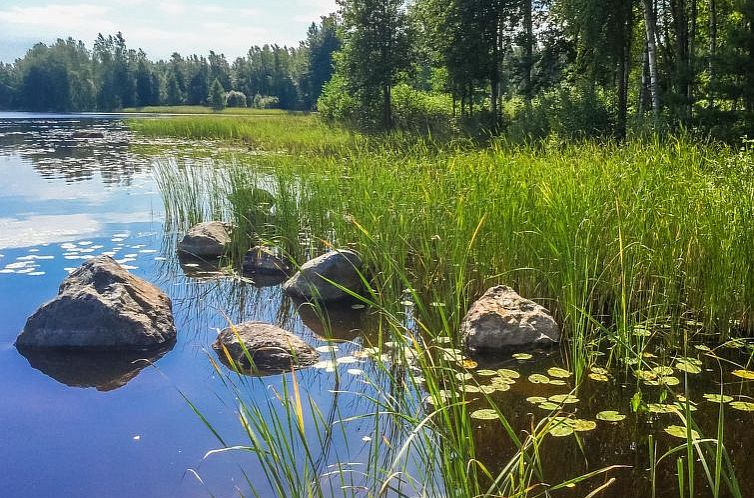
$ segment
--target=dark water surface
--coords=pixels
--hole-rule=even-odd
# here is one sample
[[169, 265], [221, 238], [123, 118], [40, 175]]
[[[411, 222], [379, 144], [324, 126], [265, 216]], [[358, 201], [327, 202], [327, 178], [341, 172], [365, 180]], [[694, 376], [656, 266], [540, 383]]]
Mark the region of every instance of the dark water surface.
[[[225, 386], [209, 358], [215, 358], [210, 346], [226, 321], [263, 320], [291, 330], [315, 346], [325, 346], [323, 326], [317, 314], [288, 300], [277, 285], [260, 286], [176, 258], [174, 250], [177, 233], [165, 229], [162, 199], [153, 176], [155, 161], [204, 161], [211, 165], [217, 143], [147, 140], [133, 136], [119, 119], [99, 116], [0, 115], [0, 400], [0, 497], [134, 497], [236, 496], [248, 493], [247, 478], [259, 488], [261, 496], [272, 496], [252, 455], [236, 452], [203, 457], [221, 445], [187, 404], [184, 394], [231, 445], [247, 443], [238, 419], [238, 402]], [[144, 355], [35, 354], [26, 359], [12, 346], [27, 317], [56, 294], [60, 281], [88, 257], [108, 253], [135, 274], [156, 284], [172, 297], [179, 339], [173, 348]], [[639, 382], [630, 373], [610, 372], [608, 382], [586, 380], [576, 393], [580, 401], [563, 409], [579, 418], [592, 421], [601, 410], [617, 410], [628, 418], [616, 424], [599, 421], [595, 430], [563, 438], [548, 437], [540, 451], [545, 479], [551, 484], [610, 465], [627, 465], [608, 474], [617, 480], [599, 497], [651, 497], [650, 435], [658, 458], [684, 441], [664, 432], [669, 425], [682, 425], [677, 414], [632, 413], [631, 404]], [[374, 410], [353, 393], [367, 391], [360, 370], [369, 375], [374, 365], [350, 357], [371, 327], [360, 312], [347, 309], [330, 317], [338, 343], [339, 377], [324, 369], [306, 369], [296, 375], [302, 391], [316, 403], [326, 424]], [[673, 403], [684, 392], [697, 406], [694, 418], [705, 437], [716, 437], [718, 405], [704, 400], [703, 395], [723, 391], [737, 400], [752, 401], [752, 383], [731, 375], [732, 364], [718, 362], [696, 349], [685, 354], [702, 360], [703, 373], [691, 377], [685, 389], [683, 372], [673, 372], [681, 381], [680, 386], [642, 386], [643, 403]], [[561, 386], [531, 383], [526, 377], [565, 363], [560, 351], [536, 352], [531, 360], [506, 359], [476, 368], [511, 368], [520, 374], [508, 390], [492, 394], [516, 431], [529, 431], [549, 413], [526, 399], [568, 393], [575, 387], [571, 376]], [[754, 413], [725, 408], [725, 445], [745, 496], [754, 496]], [[371, 437], [399, 444], [386, 426], [375, 436], [372, 421], [356, 419], [336, 426], [322, 458], [321, 473], [337, 461], [362, 462], [368, 458]], [[494, 471], [514, 454], [509, 437], [496, 421], [475, 420], [478, 457]], [[244, 402], [264, 407], [291, 377], [278, 375], [252, 381], [240, 387]], [[657, 497], [678, 496], [675, 455], [664, 458], [656, 468]], [[721, 348], [729, 359], [751, 370], [751, 347]], [[558, 492], [552, 496], [584, 496], [607, 480], [601, 477], [575, 489]], [[481, 394], [468, 393], [469, 411], [488, 407]], [[675, 352], [668, 350], [664, 358], [646, 358], [650, 364], [673, 366]], [[104, 138], [75, 138], [79, 130], [102, 132]], [[309, 409], [305, 412], [307, 434], [317, 439]], [[697, 496], [711, 496], [702, 479], [697, 479]], [[304, 455], [296, 455], [291, 465], [302, 465]], [[490, 381], [476, 372], [479, 385]]]

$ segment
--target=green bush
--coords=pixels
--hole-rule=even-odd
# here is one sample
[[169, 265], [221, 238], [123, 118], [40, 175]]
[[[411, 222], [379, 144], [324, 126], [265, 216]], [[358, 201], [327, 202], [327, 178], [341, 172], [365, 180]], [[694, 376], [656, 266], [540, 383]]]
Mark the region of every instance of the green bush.
[[247, 98], [245, 94], [239, 91], [232, 90], [226, 94], [226, 103], [227, 107], [240, 108], [247, 108]]
[[452, 99], [450, 95], [420, 91], [416, 90], [405, 84], [401, 84], [394, 87], [392, 95], [394, 125], [401, 130], [447, 136], [453, 133], [455, 129], [455, 122], [453, 114]]

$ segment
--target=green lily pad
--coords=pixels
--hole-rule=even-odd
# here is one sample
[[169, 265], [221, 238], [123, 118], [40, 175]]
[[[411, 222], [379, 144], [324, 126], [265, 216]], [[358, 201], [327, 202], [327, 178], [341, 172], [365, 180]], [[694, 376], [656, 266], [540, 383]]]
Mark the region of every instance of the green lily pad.
[[[665, 432], [672, 436], [683, 439], [687, 439], [687, 428], [682, 426], [672, 425], [664, 429]], [[691, 430], [691, 439], [694, 440], [699, 439], [700, 437], [699, 433], [695, 430]]]
[[654, 413], [660, 414], [675, 413], [678, 409], [673, 405], [664, 404], [658, 403], [651, 403], [647, 405], [649, 412]]
[[651, 332], [647, 329], [643, 327], [639, 326], [635, 326], [633, 330], [633, 334], [640, 337], [649, 337], [651, 336]]
[[546, 376], [541, 374], [533, 374], [528, 377], [529, 382], [536, 384], [546, 384], [550, 383], [550, 379]]
[[574, 419], [573, 430], [580, 432], [586, 432], [596, 429], [597, 425], [595, 421], [580, 419]]
[[504, 377], [494, 377], [490, 379], [490, 383], [491, 385], [502, 384], [511, 385], [516, 383], [515, 379]]
[[677, 377], [673, 376], [663, 376], [658, 379], [659, 384], [665, 385], [668, 386], [675, 386], [680, 384], [680, 381]]
[[560, 379], [550, 379], [549, 383], [550, 385], [561, 386], [565, 386], [566, 384], [566, 382], [564, 380]]
[[548, 375], [552, 377], [557, 378], [564, 379], [569, 377], [572, 375], [569, 371], [562, 368], [556, 367], [552, 367], [547, 370]]
[[501, 369], [497, 370], [497, 374], [503, 377], [514, 379], [520, 378], [520, 374], [516, 371], [515, 370], [507, 369], [503, 368], [505, 369]]
[[542, 403], [547, 402], [547, 398], [538, 396], [534, 396], [526, 398], [526, 401], [532, 404], [538, 404]]
[[575, 396], [571, 394], [561, 394], [548, 397], [549, 400], [555, 403], [572, 404], [578, 403], [580, 400]]
[[[496, 391], [502, 392], [510, 390], [510, 384], [506, 383], [493, 383], [489, 386], [491, 387]], [[485, 387], [487, 386], [482, 386]]]
[[599, 373], [593, 372], [592, 372], [588, 374], [589, 378], [595, 381], [602, 382], [607, 382], [609, 379], [607, 375]]
[[468, 385], [464, 385], [462, 390], [465, 392], [470, 393], [477, 393], [481, 392], [481, 391], [480, 387], [472, 384], [466, 384]]
[[476, 371], [477, 374], [481, 376], [494, 376], [498, 375], [498, 372], [494, 370], [486, 369], [481, 369]]
[[528, 353], [513, 353], [512, 357], [518, 360], [528, 360], [533, 358], [533, 355], [532, 355]]
[[625, 419], [627, 415], [625, 415], [613, 410], [605, 410], [607, 411], [602, 411], [597, 414], [596, 417], [599, 420], [610, 422], [619, 422]]
[[657, 376], [654, 372], [642, 370], [636, 370], [635, 372], [634, 370], [634, 375], [639, 379], [645, 381], [652, 381], [656, 380]]
[[463, 372], [458, 372], [460, 373], [456, 373], [455, 377], [460, 381], [465, 381], [470, 380], [474, 377], [469, 373]]
[[493, 393], [497, 390], [496, 386], [492, 386], [482, 385], [484, 386], [480, 386], [480, 391], [485, 394], [489, 394], [488, 395]]
[[664, 376], [669, 376], [673, 374], [674, 372], [672, 368], [667, 366], [657, 366], [653, 368], [652, 367], [652, 372], [661, 377]]
[[[686, 410], [687, 406], [685, 403], [679, 403], [677, 402], [673, 404], [678, 410], [678, 411], [683, 412]], [[697, 407], [692, 404], [688, 404], [688, 411], [693, 412], [697, 411]]]
[[684, 359], [683, 360], [679, 360], [674, 364], [675, 368], [681, 371], [691, 374], [699, 374], [702, 370], [699, 365], [695, 364]]
[[497, 411], [493, 409], [481, 409], [471, 412], [470, 417], [474, 419], [485, 420], [495, 420], [499, 418]]
[[575, 429], [567, 425], [561, 424], [563, 425], [557, 425], [549, 429], [549, 434], [555, 437], [565, 437], [573, 434]]
[[740, 369], [732, 372], [731, 373], [735, 376], [748, 380], [754, 380], [754, 371], [742, 369]]
[[716, 403], [729, 403], [734, 400], [732, 396], [716, 394], [717, 393], [709, 393], [702, 396], [709, 401]]
[[594, 366], [590, 369], [593, 373], [601, 375], [606, 375], [608, 374], [608, 370], [604, 368]]
[[750, 411], [748, 412], [754, 411], [754, 403], [750, 402], [738, 401], [734, 401], [730, 403], [731, 407], [737, 410], [744, 411]]
[[551, 411], [556, 410], [560, 408], [560, 405], [557, 404], [549, 401], [546, 401], [539, 404], [538, 407], [544, 410]]

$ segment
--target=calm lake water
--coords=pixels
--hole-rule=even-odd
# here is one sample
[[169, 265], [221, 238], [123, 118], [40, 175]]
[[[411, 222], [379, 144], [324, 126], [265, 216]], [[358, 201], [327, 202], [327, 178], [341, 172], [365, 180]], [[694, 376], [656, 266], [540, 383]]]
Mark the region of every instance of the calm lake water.
[[[211, 166], [218, 144], [136, 138], [117, 117], [0, 114], [0, 317], [0, 496], [7, 497], [158, 497], [235, 496], [248, 491], [247, 478], [260, 488], [262, 497], [272, 495], [253, 456], [238, 452], [203, 457], [221, 445], [183, 398], [190, 400], [230, 445], [247, 443], [237, 416], [238, 401], [214, 369], [210, 345], [227, 321], [264, 320], [291, 330], [316, 347], [323, 347], [321, 320], [283, 295], [278, 285], [262, 287], [177, 260], [174, 249], [179, 234], [166, 227], [161, 196], [151, 171], [158, 160]], [[108, 253], [135, 274], [156, 284], [172, 297], [178, 332], [177, 345], [139, 362], [140, 357], [95, 357], [69, 354], [21, 356], [12, 344], [30, 314], [55, 295], [62, 279], [87, 258]], [[575, 437], [549, 438], [542, 449], [544, 473], [553, 482], [610, 465], [630, 466], [610, 473], [618, 480], [602, 496], [649, 496], [649, 434], [656, 439], [658, 457], [683, 441], [663, 432], [667, 426], [680, 423], [675, 414], [632, 414], [630, 406], [637, 380], [612, 374], [608, 382], [586, 381], [578, 392], [579, 403], [569, 408], [578, 417], [591, 420], [602, 410], [617, 410], [629, 417], [616, 425], [598, 421], [597, 429]], [[370, 411], [354, 393], [367, 391], [358, 370], [370, 375], [372, 362], [353, 363], [351, 354], [360, 347], [360, 332], [370, 327], [359, 311], [346, 310], [336, 318], [335, 336], [342, 340], [335, 356], [348, 359], [337, 366], [339, 377], [323, 369], [306, 369], [296, 375], [303, 392], [317, 404], [325, 421], [347, 418]], [[559, 351], [536, 352], [530, 362], [509, 358], [479, 367], [515, 369], [521, 376], [507, 391], [494, 393], [516, 430], [528, 430], [547, 413], [526, 399], [569, 393], [572, 379], [560, 386], [531, 383], [525, 377], [564, 364]], [[731, 376], [727, 365], [721, 373], [715, 361], [702, 357], [705, 374], [691, 379], [688, 393], [699, 408], [694, 417], [706, 435], [714, 438], [719, 406], [703, 400], [703, 394], [723, 391], [739, 399], [751, 399], [752, 384]], [[754, 445], [754, 413], [725, 409], [726, 444], [745, 496], [754, 496], [754, 466], [748, 460]], [[337, 461], [360, 462], [368, 458], [373, 430], [372, 420], [356, 420], [338, 425], [321, 460], [321, 473]], [[479, 459], [494, 467], [511, 457], [511, 442], [497, 423], [478, 420]], [[264, 406], [290, 377], [277, 375], [244, 383], [238, 388], [245, 403]], [[666, 458], [657, 468], [658, 496], [676, 496], [675, 458]], [[752, 356], [746, 348], [726, 348], [727, 357], [745, 366]], [[663, 388], [644, 388], [645, 402], [661, 403]], [[583, 496], [600, 482], [588, 486], [553, 496]], [[105, 138], [75, 138], [80, 130], [101, 132]], [[388, 426], [379, 436], [395, 443]], [[472, 401], [470, 410], [487, 406], [480, 400]], [[672, 387], [668, 402], [684, 390]], [[316, 438], [307, 410], [307, 430]], [[698, 496], [709, 496], [701, 481]]]
[[[132, 497], [136, 495], [154, 497], [225, 496], [237, 495], [236, 486], [247, 490], [239, 464], [260, 484], [248, 457], [226, 454], [203, 459], [206, 452], [221, 446], [181, 396], [183, 392], [230, 442], [244, 442], [234, 399], [219, 380], [208, 356], [215, 357], [210, 347], [219, 329], [227, 325], [224, 313], [234, 320], [263, 319], [289, 328], [317, 346], [321, 344], [277, 287], [259, 288], [226, 278], [202, 274], [201, 268], [181, 266], [173, 251], [176, 234], [164, 231], [163, 204], [151, 173], [155, 158], [172, 158], [199, 145], [165, 141], [142, 143], [135, 139], [118, 119], [75, 116], [0, 115], [0, 317], [0, 462], [0, 497]], [[136, 275], [157, 284], [172, 297], [178, 331], [178, 343], [161, 357], [152, 357], [153, 365], [130, 363], [136, 358], [86, 358], [62, 355], [25, 358], [12, 346], [26, 319], [39, 305], [54, 297], [62, 279], [89, 256], [109, 253]], [[301, 373], [302, 384], [322, 406], [327, 406], [332, 396], [316, 370]], [[280, 389], [280, 375], [246, 387], [250, 399], [260, 403], [273, 396], [273, 388]], [[73, 138], [81, 130], [103, 132], [104, 138]], [[354, 425], [346, 436], [362, 444], [358, 426]], [[161, 152], [136, 153], [144, 144]], [[201, 475], [202, 485], [189, 469]]]

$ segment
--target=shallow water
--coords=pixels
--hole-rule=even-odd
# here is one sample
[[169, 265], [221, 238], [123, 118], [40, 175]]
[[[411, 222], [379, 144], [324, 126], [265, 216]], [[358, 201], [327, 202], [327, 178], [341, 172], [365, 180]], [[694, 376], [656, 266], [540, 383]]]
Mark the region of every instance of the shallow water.
[[[129, 497], [138, 494], [151, 497], [232, 496], [248, 492], [247, 479], [259, 487], [261, 497], [272, 494], [254, 457], [242, 451], [204, 457], [207, 452], [222, 446], [185, 401], [190, 400], [230, 445], [248, 443], [237, 418], [238, 402], [214, 370], [211, 346], [217, 331], [230, 321], [263, 320], [293, 331], [315, 346], [326, 346], [324, 327], [316, 313], [287, 299], [273, 280], [263, 287], [177, 258], [173, 250], [178, 234], [166, 227], [163, 205], [152, 171], [156, 161], [201, 161], [212, 164], [219, 146], [210, 142], [141, 139], [132, 135], [116, 117], [0, 114], [0, 315], [0, 445], [0, 497], [87, 496]], [[172, 298], [179, 337], [174, 347], [146, 355], [36, 354], [25, 359], [12, 345], [27, 318], [38, 306], [55, 295], [60, 281], [84, 260], [96, 254], [110, 254], [133, 273], [158, 285]], [[564, 406], [564, 411], [590, 421], [602, 410], [616, 410], [628, 417], [619, 423], [597, 422], [596, 429], [563, 438], [548, 437], [541, 450], [544, 478], [551, 484], [610, 465], [627, 465], [608, 474], [617, 480], [599, 496], [650, 496], [649, 435], [655, 439], [657, 458], [684, 441], [664, 433], [668, 425], [682, 425], [677, 414], [632, 413], [631, 402], [639, 383], [631, 373], [611, 372], [607, 383], [587, 379], [575, 394], [580, 401]], [[378, 379], [373, 363], [350, 358], [373, 325], [361, 312], [347, 308], [331, 315], [334, 336], [341, 341], [335, 356], [348, 359], [336, 367], [339, 377], [324, 369], [307, 369], [296, 374], [301, 389], [318, 405], [327, 424], [374, 410], [357, 393], [371, 393], [357, 370]], [[560, 385], [531, 383], [526, 377], [566, 363], [559, 350], [533, 352], [532, 359], [499, 358], [470, 370], [481, 386], [491, 382], [479, 370], [509, 368], [520, 374], [506, 391], [492, 394], [516, 431], [530, 430], [550, 413], [526, 400], [533, 396], [548, 397], [569, 392], [575, 387], [572, 375]], [[685, 393], [698, 407], [693, 417], [705, 437], [715, 437], [719, 405], [703, 400], [703, 394], [721, 391], [742, 400], [752, 400], [752, 383], [731, 375], [732, 367], [694, 350], [686, 355], [703, 360], [704, 373], [689, 376], [688, 389], [683, 388], [683, 372], [675, 371], [682, 384], [666, 388], [642, 385], [643, 403], [673, 402], [675, 394]], [[754, 495], [754, 467], [747, 458], [754, 445], [754, 413], [725, 408], [725, 443], [745, 497]], [[369, 419], [337, 424], [318, 463], [321, 474], [337, 461], [366, 462], [374, 427]], [[496, 421], [475, 420], [479, 459], [494, 471], [514, 453], [509, 437]], [[266, 406], [292, 377], [277, 375], [241, 384], [238, 391], [249, 406]], [[657, 465], [657, 497], [677, 496], [674, 455]], [[720, 355], [744, 366], [751, 359], [748, 348], [722, 348]], [[607, 480], [603, 475], [576, 489], [559, 491], [554, 496], [583, 496]], [[469, 412], [488, 406], [480, 394], [468, 393]], [[400, 440], [387, 424], [378, 435], [397, 446]], [[105, 138], [74, 138], [75, 131], [101, 131]], [[307, 434], [315, 440], [312, 414], [306, 410]], [[658, 365], [673, 364], [671, 351], [665, 360], [647, 360]], [[710, 495], [698, 478], [696, 496]], [[300, 465], [304, 457], [299, 452], [294, 459]]]
[[[139, 143], [118, 120], [92, 117], [0, 114], [0, 317], [0, 447], [0, 495], [11, 497], [59, 496], [63, 497], [208, 496], [208, 490], [219, 496], [233, 496], [236, 484], [245, 490], [238, 464], [243, 463], [254, 482], [261, 482], [247, 455], [220, 455], [204, 460], [205, 452], [221, 446], [181, 396], [183, 392], [229, 441], [244, 442], [233, 399], [221, 384], [208, 357], [217, 329], [227, 324], [224, 314], [234, 320], [258, 319], [278, 323], [302, 335], [315, 345], [323, 345], [295, 314], [295, 305], [285, 298], [278, 287], [261, 288], [205, 273], [190, 265], [182, 267], [173, 252], [175, 234], [164, 232], [161, 199], [151, 173], [155, 157], [173, 158], [183, 144], [172, 142], [157, 143], [160, 153], [148, 155], [132, 152], [147, 144]], [[24, 357], [12, 346], [27, 317], [41, 304], [55, 296], [61, 280], [88, 257], [109, 253], [133, 273], [159, 285], [172, 299], [179, 333], [176, 346], [147, 358], [150, 362], [130, 363], [143, 357], [90, 357], [66, 353]], [[301, 373], [302, 384], [323, 407], [334, 397], [320, 383], [318, 370]], [[280, 375], [249, 386], [248, 395], [255, 403], [273, 396], [271, 388], [280, 388]], [[75, 139], [72, 134], [79, 129], [103, 131], [105, 138]], [[196, 470], [205, 484], [201, 484], [188, 469]], [[357, 431], [347, 436], [361, 442]]]

